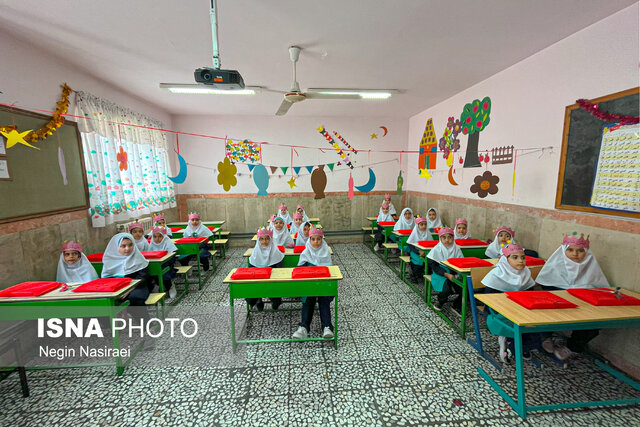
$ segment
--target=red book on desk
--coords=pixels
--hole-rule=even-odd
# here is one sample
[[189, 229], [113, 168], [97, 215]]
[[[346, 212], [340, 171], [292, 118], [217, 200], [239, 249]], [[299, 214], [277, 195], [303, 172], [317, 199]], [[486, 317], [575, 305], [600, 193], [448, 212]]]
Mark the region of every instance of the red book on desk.
[[574, 296], [595, 306], [615, 306], [636, 305], [640, 305], [640, 299], [620, 293], [618, 298], [612, 288], [591, 288], [589, 289], [567, 289], [567, 292]]
[[233, 280], [254, 279], [267, 279], [271, 277], [272, 267], [254, 267], [252, 268], [246, 267], [242, 268], [237, 268], [235, 272], [229, 277]]
[[206, 241], [208, 237], [182, 237], [184, 238], [177, 239], [174, 243], [180, 244], [201, 243]]
[[479, 239], [455, 239], [455, 243], [459, 246], [463, 247], [468, 246], [489, 246], [486, 242]]
[[534, 257], [529, 256], [525, 256], [525, 262], [526, 266], [533, 266], [544, 265], [546, 261], [542, 259]]
[[306, 247], [305, 245], [296, 245], [293, 250], [293, 253], [296, 254], [302, 253]]
[[185, 230], [179, 227], [170, 227], [170, 230], [173, 232], [181, 232]]
[[87, 259], [91, 262], [102, 262], [104, 253], [92, 253], [94, 254], [87, 255]]
[[10, 287], [0, 291], [0, 297], [32, 297], [43, 295], [63, 285], [63, 283], [52, 281], [31, 281], [27, 282], [24, 282]]
[[555, 309], [574, 308], [579, 306], [559, 296], [548, 291], [509, 291], [505, 293], [508, 298], [528, 309]]
[[168, 251], [141, 251], [141, 254], [147, 259], [158, 259], [162, 258], [168, 254]]
[[377, 224], [383, 227], [394, 226], [396, 222], [394, 221], [381, 221], [383, 222], [378, 222]]
[[440, 242], [437, 240], [422, 240], [417, 242], [418, 245], [423, 247], [426, 248], [433, 248]]
[[129, 285], [132, 280], [131, 278], [124, 278], [106, 278], [96, 279], [85, 283], [74, 289], [73, 288], [73, 292], [115, 292]]
[[328, 266], [313, 266], [309, 267], [294, 267], [291, 278], [293, 279], [306, 278], [312, 278], [331, 277], [331, 275]]
[[475, 257], [464, 257], [462, 258], [451, 258], [446, 260], [451, 264], [457, 267], [462, 268], [484, 267], [493, 266], [493, 264], [485, 260]]
[[411, 229], [399, 229], [401, 230], [396, 230], [397, 233], [403, 235], [410, 235], [413, 230]]

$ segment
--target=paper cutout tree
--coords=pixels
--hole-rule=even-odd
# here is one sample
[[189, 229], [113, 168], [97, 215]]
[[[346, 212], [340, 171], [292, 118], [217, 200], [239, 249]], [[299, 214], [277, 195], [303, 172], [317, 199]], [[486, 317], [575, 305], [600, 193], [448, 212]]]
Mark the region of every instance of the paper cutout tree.
[[464, 165], [465, 168], [472, 167], [480, 167], [481, 164], [478, 158], [478, 145], [480, 132], [486, 128], [490, 122], [491, 101], [489, 97], [485, 97], [482, 101], [476, 100], [465, 105], [461, 114], [460, 119], [462, 126], [462, 134], [469, 135]]
[[437, 147], [437, 141], [434, 130], [432, 118], [429, 118], [426, 124], [422, 139], [421, 140], [419, 148], [419, 162], [418, 169], [436, 169]]

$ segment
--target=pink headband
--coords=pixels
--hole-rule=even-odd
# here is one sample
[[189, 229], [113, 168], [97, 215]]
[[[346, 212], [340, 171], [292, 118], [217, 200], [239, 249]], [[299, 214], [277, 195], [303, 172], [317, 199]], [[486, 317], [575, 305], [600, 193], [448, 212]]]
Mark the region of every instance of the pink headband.
[[279, 209], [280, 211], [285, 210], [287, 210], [287, 206], [283, 204], [282, 203], [279, 207]]
[[415, 218], [415, 224], [421, 224], [419, 223], [425, 222], [427, 221], [425, 217], [419, 217]]
[[81, 253], [82, 251], [82, 246], [80, 243], [73, 241], [67, 241], [63, 243], [61, 251], [63, 252], [66, 251], [76, 251]]
[[513, 230], [508, 227], [505, 226], [497, 228], [494, 232], [494, 236], [497, 236], [501, 231], [505, 231], [509, 233], [511, 237], [514, 237], [515, 233]]
[[191, 213], [188, 218], [189, 220], [196, 219], [200, 220], [201, 218], [199, 214], [197, 213]]
[[167, 232], [166, 228], [157, 226], [152, 228], [152, 234], [156, 234], [157, 233], [165, 235], [167, 234]]
[[260, 228], [257, 233], [258, 238], [262, 237], [267, 236], [271, 238], [273, 237], [273, 231], [265, 228]]
[[276, 215], [272, 215], [269, 220], [272, 222], [276, 217]]
[[454, 235], [454, 231], [452, 228], [448, 227], [442, 227], [438, 232], [439, 237], [441, 237], [448, 234], [453, 236]]
[[300, 209], [304, 210], [304, 207], [302, 205], [298, 205], [296, 209], [296, 210]]
[[576, 247], [585, 249], [589, 249], [590, 245], [589, 236], [585, 239], [582, 233], [579, 238], [575, 231], [572, 236], [565, 235], [562, 244]]
[[460, 224], [468, 225], [468, 224], [467, 220], [463, 219], [457, 219], [455, 223], [455, 227], [456, 226]]
[[515, 253], [520, 252], [524, 252], [524, 250], [522, 246], [518, 244], [514, 243], [510, 243], [505, 245], [502, 247], [502, 254], [507, 257], [512, 254]]
[[315, 227], [311, 227], [309, 232], [309, 236], [319, 236], [323, 237], [324, 235], [323, 230]]
[[384, 203], [380, 206], [383, 208], [389, 208], [390, 206], [389, 204], [385, 202], [386, 203]]
[[295, 213], [293, 216], [294, 221], [296, 219], [303, 219], [303, 215], [299, 213]]
[[143, 229], [144, 231], [144, 228], [142, 224], [138, 222], [133, 222], [135, 223], [130, 224], [128, 228], [130, 232], [134, 229], [137, 228]]
[[390, 194], [385, 194], [384, 198], [387, 199], [391, 199], [391, 198]]
[[156, 222], [160, 221], [161, 220], [165, 220], [164, 215], [162, 214], [157, 214], [159, 215], [154, 215], [153, 217], [153, 221]]

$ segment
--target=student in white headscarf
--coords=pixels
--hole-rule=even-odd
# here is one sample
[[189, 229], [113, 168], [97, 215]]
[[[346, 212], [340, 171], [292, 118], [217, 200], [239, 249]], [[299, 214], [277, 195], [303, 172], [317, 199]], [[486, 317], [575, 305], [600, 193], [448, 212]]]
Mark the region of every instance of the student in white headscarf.
[[91, 263], [83, 253], [81, 244], [73, 241], [65, 241], [62, 246], [57, 272], [56, 281], [64, 283], [84, 283], [98, 278], [98, 274]]
[[284, 221], [285, 225], [290, 225], [293, 221], [293, 219], [290, 214], [286, 205], [282, 204], [279, 206], [279, 210], [275, 217], [280, 217]]
[[303, 221], [303, 214], [296, 212], [293, 216], [293, 222], [289, 230], [290, 235], [294, 235], [297, 233], [302, 232], [304, 222]]
[[[209, 238], [214, 234], [202, 223], [200, 215], [196, 213], [191, 213], [189, 216], [189, 222], [183, 233], [183, 237], [205, 237]], [[211, 254], [208, 250], [207, 240], [200, 245], [199, 259], [204, 271], [208, 271], [210, 267], [210, 263], [209, 258], [211, 258]], [[183, 266], [188, 264], [196, 255], [188, 255], [179, 261]]]
[[272, 238], [275, 245], [277, 246], [279, 245], [291, 248], [295, 246], [290, 234], [289, 230], [286, 226], [285, 220], [282, 217], [278, 216], [273, 220], [273, 236]]
[[130, 233], [134, 238], [134, 242], [140, 251], [149, 251], [149, 244], [147, 240], [144, 236], [144, 229], [142, 224], [138, 222], [133, 222], [135, 223], [130, 224], [128, 228]]
[[432, 231], [436, 228], [442, 228], [443, 226], [442, 222], [436, 209], [434, 208], [430, 208], [427, 212], [427, 226], [430, 231]]
[[494, 232], [494, 240], [490, 243], [485, 252], [485, 256], [491, 259], [500, 258], [501, 254], [502, 246], [508, 243], [516, 243], [514, 236], [516, 232], [505, 226], [497, 228]]
[[[152, 236], [149, 251], [166, 251], [170, 253], [178, 251], [176, 246], [167, 235], [167, 229], [163, 227], [157, 226], [152, 229], [151, 234]], [[164, 289], [169, 291], [169, 298], [175, 298], [177, 291], [172, 282], [178, 272], [174, 267], [176, 258], [174, 257], [169, 261], [162, 263], [163, 271], [165, 267], [169, 267], [169, 271], [163, 274], [163, 281]], [[154, 283], [156, 280], [154, 276]]]
[[[302, 205], [298, 205], [296, 209], [296, 213], [298, 213], [302, 215], [302, 219], [303, 223], [305, 223], [309, 221], [309, 217], [308, 217], [304, 208]], [[295, 216], [294, 214], [294, 218], [295, 220]]]
[[309, 232], [312, 225], [310, 222], [306, 222], [298, 233], [298, 235], [295, 242], [295, 246], [305, 246], [309, 238]]
[[383, 233], [384, 229], [379, 223], [382, 222], [390, 222], [395, 221], [391, 215], [389, 210], [390, 208], [389, 204], [385, 202], [381, 206], [379, 213], [376, 220], [378, 224], [377, 229], [375, 233], [375, 238], [376, 244], [373, 251], [377, 251], [381, 249], [381, 247], [385, 240]]
[[454, 240], [463, 239], [471, 239], [471, 234], [468, 228], [468, 223], [466, 219], [460, 219], [456, 220], [454, 230]]
[[[595, 257], [589, 249], [590, 245], [589, 238], [585, 239], [583, 235], [578, 236], [575, 232], [573, 235], [564, 237], [562, 244], [547, 260], [537, 277], [535, 281], [549, 289], [591, 288], [606, 287], [610, 286]], [[589, 342], [598, 335], [599, 330], [575, 330], [567, 340], [561, 335], [557, 335], [547, 338], [543, 343], [543, 348], [550, 353], [554, 353], [557, 358], [564, 360], [570, 357], [574, 353], [580, 353], [585, 351]]]
[[[262, 228], [257, 231], [257, 240], [252, 253], [249, 258], [249, 267], [267, 267], [278, 268], [282, 267], [282, 261], [284, 258], [284, 253], [281, 252], [273, 240], [273, 230]], [[264, 303], [261, 298], [247, 298], [246, 301], [250, 307], [255, 307], [261, 312], [264, 308]], [[277, 310], [282, 302], [282, 298], [270, 298], [272, 309]]]
[[391, 195], [389, 194], [385, 194], [383, 203], [387, 203], [389, 206], [389, 214], [393, 216], [394, 216], [397, 214], [396, 209], [393, 204], [391, 200]]
[[406, 230], [413, 229], [415, 225], [415, 222], [412, 210], [409, 208], [404, 208], [401, 213], [394, 227], [394, 231], [401, 230]]
[[[292, 337], [295, 339], [307, 339], [317, 300], [321, 319], [321, 327], [323, 331], [322, 338], [334, 338], [333, 326], [331, 320], [330, 302], [334, 299], [330, 296], [322, 296], [320, 297], [306, 297], [302, 307], [301, 322]], [[300, 256], [298, 266], [329, 266], [333, 265], [329, 248], [324, 238], [323, 230], [313, 227], [309, 233], [309, 239], [306, 244], [305, 249]]]
[[149, 263], [140, 252], [134, 243], [134, 239], [132, 235], [128, 233], [117, 233], [109, 242], [105, 250], [103, 257], [103, 267], [101, 275], [103, 278], [118, 277], [125, 277], [140, 280], [140, 282], [129, 294], [127, 298], [132, 306], [145, 306], [145, 302], [150, 293], [150, 283], [147, 268]]
[[[431, 283], [433, 288], [439, 292], [436, 299], [432, 299], [432, 305], [437, 310], [441, 310], [443, 305], [447, 302], [449, 296], [453, 294], [453, 288], [454, 284], [450, 280], [457, 275], [448, 272], [440, 263], [441, 262], [451, 258], [460, 258], [464, 257], [461, 250], [454, 240], [454, 230], [447, 227], [442, 227], [439, 232], [440, 241], [427, 255], [429, 268], [432, 272], [431, 277]], [[461, 311], [462, 297], [462, 292], [458, 292], [458, 296], [453, 303], [453, 308], [458, 311]]]
[[410, 260], [411, 268], [411, 280], [415, 283], [420, 283], [424, 281], [423, 277], [425, 273], [425, 267], [423, 259], [425, 253], [412, 245], [416, 244], [420, 241], [433, 240], [433, 236], [427, 227], [427, 220], [423, 217], [415, 218], [415, 226], [411, 234], [407, 240], [407, 245], [409, 249], [411, 261]]

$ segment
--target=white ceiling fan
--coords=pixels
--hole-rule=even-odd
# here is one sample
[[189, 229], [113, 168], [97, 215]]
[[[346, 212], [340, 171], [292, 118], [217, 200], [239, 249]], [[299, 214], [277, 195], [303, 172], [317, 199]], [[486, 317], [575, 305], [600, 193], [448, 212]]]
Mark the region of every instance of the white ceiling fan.
[[264, 90], [284, 94], [284, 98], [276, 113], [278, 117], [286, 114], [293, 104], [309, 99], [387, 99], [394, 93], [398, 93], [398, 90], [376, 89], [348, 89], [326, 88], [309, 88], [306, 92], [302, 92], [297, 80], [296, 65], [300, 55], [301, 48], [297, 46], [290, 46], [289, 49], [290, 58], [293, 64], [293, 80], [292, 85], [289, 91], [282, 91], [266, 89]]

